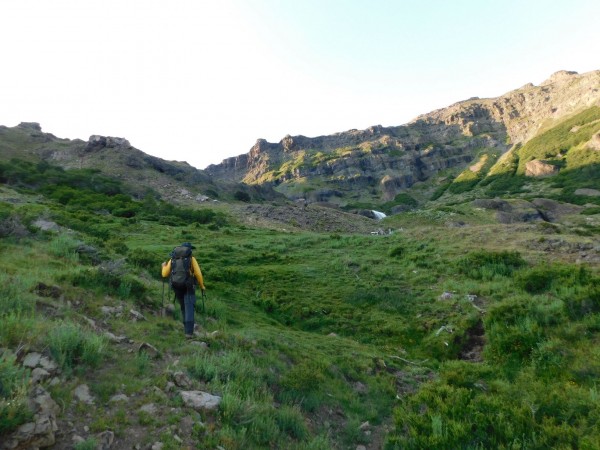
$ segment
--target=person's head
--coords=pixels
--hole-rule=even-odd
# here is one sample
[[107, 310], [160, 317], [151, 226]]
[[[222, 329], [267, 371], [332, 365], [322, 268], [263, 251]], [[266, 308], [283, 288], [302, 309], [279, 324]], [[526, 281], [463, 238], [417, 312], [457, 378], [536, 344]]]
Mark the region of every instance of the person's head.
[[180, 245], [183, 247], [187, 247], [191, 249], [195, 249], [195, 245], [194, 247], [191, 243], [187, 242], [185, 242]]

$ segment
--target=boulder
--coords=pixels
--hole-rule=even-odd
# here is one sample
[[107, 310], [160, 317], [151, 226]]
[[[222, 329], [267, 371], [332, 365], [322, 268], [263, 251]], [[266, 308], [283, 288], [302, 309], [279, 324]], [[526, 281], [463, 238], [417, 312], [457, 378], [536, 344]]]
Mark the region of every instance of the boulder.
[[588, 141], [587, 147], [593, 150], [600, 151], [600, 132], [597, 132], [592, 138], [589, 142]]
[[96, 447], [97, 450], [109, 450], [114, 442], [114, 432], [107, 430], [96, 435], [96, 442], [98, 443]]
[[512, 209], [510, 205], [507, 201], [495, 198], [497, 199], [477, 199], [472, 202], [473, 206], [480, 208], [496, 210], [501, 211], [509, 211]]
[[192, 408], [197, 411], [206, 410], [212, 410], [217, 409], [221, 402], [221, 397], [210, 394], [205, 392], [199, 391], [181, 391], [181, 396], [183, 401], [186, 406]]
[[148, 343], [145, 342], [139, 345], [138, 352], [139, 353], [145, 352], [149, 357], [154, 358], [160, 357], [160, 353], [158, 349], [152, 345]]
[[36, 228], [37, 228], [43, 231], [59, 232], [62, 228], [57, 223], [39, 218], [34, 221], [31, 225]]
[[87, 385], [83, 384], [84, 385], [79, 385], [74, 391], [74, 395], [76, 399], [80, 402], [85, 403], [90, 405], [94, 404], [94, 399], [92, 395], [91, 396], [89, 388]]
[[579, 188], [581, 189], [577, 189], [574, 193], [575, 195], [596, 197], [600, 196], [600, 190], [593, 189], [587, 188]]
[[42, 356], [40, 353], [34, 352], [32, 352], [27, 354], [23, 360], [22, 364], [24, 367], [33, 368], [37, 367], [39, 363]]
[[49, 372], [39, 367], [36, 367], [32, 372], [32, 377], [31, 379], [33, 384], [37, 384], [47, 379], [51, 376]]
[[121, 343], [127, 341], [128, 338], [126, 336], [122, 335], [117, 336], [112, 333], [108, 331], [106, 331], [105, 333], [104, 331], [104, 335], [110, 342], [117, 343]]
[[139, 312], [133, 309], [130, 309], [130, 313], [132, 321], [144, 321], [146, 320], [144, 316]]
[[525, 175], [531, 177], [539, 177], [550, 176], [555, 174], [559, 172], [559, 168], [556, 166], [548, 163], [548, 162], [540, 160], [533, 160], [526, 163], [525, 170]]
[[102, 306], [101, 308], [101, 312], [105, 315], [114, 316], [118, 317], [122, 315], [123, 311], [123, 307], [121, 306], [114, 307], [108, 306]]
[[179, 371], [171, 374], [171, 378], [175, 385], [181, 388], [187, 388], [191, 387], [192, 383], [188, 376], [184, 373]]
[[111, 403], [127, 402], [129, 401], [129, 397], [127, 395], [123, 394], [117, 394], [113, 396], [109, 399], [110, 404]]
[[146, 404], [140, 407], [139, 411], [142, 412], [146, 413], [150, 415], [155, 415], [158, 411], [158, 409], [154, 403], [148, 403], [150, 404]]

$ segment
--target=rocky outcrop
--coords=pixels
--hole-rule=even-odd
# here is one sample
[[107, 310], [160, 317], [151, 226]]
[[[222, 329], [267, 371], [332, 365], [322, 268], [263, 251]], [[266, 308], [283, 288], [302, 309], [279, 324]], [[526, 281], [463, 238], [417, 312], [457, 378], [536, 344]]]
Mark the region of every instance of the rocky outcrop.
[[455, 124], [465, 130], [486, 126], [487, 122], [501, 124], [505, 129], [512, 143], [523, 143], [536, 135], [545, 122], [561, 119], [589, 107], [600, 104], [600, 70], [582, 74], [566, 71], [559, 71], [538, 86], [528, 84], [519, 89], [512, 91], [497, 98], [469, 100], [418, 117], [415, 122], [423, 121], [430, 124], [443, 123], [448, 125]]
[[23, 424], [12, 434], [8, 438], [0, 447], [7, 450], [19, 450], [45, 448], [54, 445], [56, 440], [55, 434], [58, 430], [56, 417], [60, 411], [59, 407], [45, 390], [38, 386], [32, 391], [30, 399], [30, 407], [34, 414], [33, 421]]
[[558, 222], [564, 215], [577, 214], [584, 208], [580, 206], [558, 202], [554, 200], [541, 198], [535, 198], [531, 202], [520, 199], [514, 199], [509, 201], [500, 199], [477, 199], [472, 202], [473, 206], [496, 211], [496, 219], [502, 224], [540, 221], [551, 222]]
[[593, 150], [600, 151], [600, 132], [596, 133], [588, 143], [587, 146], [588, 148]]
[[559, 172], [559, 168], [557, 166], [541, 160], [533, 160], [526, 163], [525, 168], [525, 175], [531, 177], [539, 177], [550, 176], [555, 174]]
[[126, 149], [131, 147], [129, 141], [123, 138], [113, 137], [108, 137], [97, 135], [92, 135], [89, 139], [84, 151], [87, 152], [99, 151], [105, 148], [122, 148]]

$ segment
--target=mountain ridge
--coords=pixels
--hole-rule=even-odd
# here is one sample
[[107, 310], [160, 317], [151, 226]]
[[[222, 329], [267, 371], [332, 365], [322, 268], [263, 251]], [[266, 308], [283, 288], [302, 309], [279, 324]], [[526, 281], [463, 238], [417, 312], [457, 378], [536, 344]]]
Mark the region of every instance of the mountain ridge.
[[[484, 150], [496, 154], [496, 158], [518, 145], [523, 144], [547, 128], [589, 107], [600, 105], [600, 71], [592, 71], [580, 75], [575, 72], [558, 71], [537, 87], [530, 83], [498, 97], [487, 99], [473, 98], [418, 116], [407, 124], [393, 127], [373, 126], [363, 130], [353, 130], [312, 138], [301, 136], [286, 136], [278, 143], [270, 143], [260, 138], [248, 153], [225, 159], [221, 164], [208, 166], [205, 171], [214, 179], [242, 181], [249, 184], [271, 183], [290, 198], [308, 197], [313, 201], [332, 201], [336, 203], [347, 203], [358, 197], [351, 192], [355, 186], [373, 191], [368, 197], [372, 201], [388, 201], [416, 183], [430, 179], [444, 170], [476, 163], [477, 151]], [[307, 186], [305, 179], [318, 180], [317, 186]]]

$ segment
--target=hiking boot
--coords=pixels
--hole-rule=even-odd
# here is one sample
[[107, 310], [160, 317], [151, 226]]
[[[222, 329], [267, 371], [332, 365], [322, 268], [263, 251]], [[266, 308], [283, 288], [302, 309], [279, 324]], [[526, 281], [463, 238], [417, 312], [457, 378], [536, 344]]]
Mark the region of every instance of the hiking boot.
[[195, 337], [191, 334], [185, 334], [185, 339], [192, 339]]

